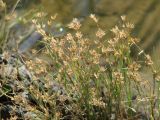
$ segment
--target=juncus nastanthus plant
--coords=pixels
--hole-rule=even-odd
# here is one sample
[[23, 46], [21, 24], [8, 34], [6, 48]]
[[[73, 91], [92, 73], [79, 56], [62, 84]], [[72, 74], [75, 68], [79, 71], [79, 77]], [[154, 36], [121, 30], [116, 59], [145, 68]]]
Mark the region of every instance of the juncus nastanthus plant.
[[[112, 37], [107, 39], [106, 38], [106, 31], [101, 28], [98, 23], [98, 20], [94, 14], [91, 14], [90, 17], [95, 23], [97, 26], [97, 30], [95, 33], [95, 39], [91, 39], [87, 37], [82, 33], [80, 29], [82, 25], [80, 21], [75, 17], [72, 22], [68, 24], [68, 29], [72, 31], [67, 33], [62, 38], [56, 38], [47, 33], [42, 29], [44, 25], [41, 25], [34, 20], [33, 19], [33, 23], [37, 26], [37, 31], [44, 36], [44, 42], [46, 46], [45, 54], [50, 55], [55, 69], [50, 71], [50, 75], [53, 76], [53, 80], [63, 85], [67, 92], [67, 96], [71, 99], [70, 107], [72, 107], [70, 115], [76, 118], [101, 119], [111, 119], [118, 118], [122, 119], [125, 117], [128, 119], [133, 118], [137, 111], [135, 109], [132, 103], [136, 99], [135, 94], [136, 90], [139, 96], [141, 95], [140, 89], [143, 82], [139, 73], [141, 66], [139, 62], [131, 58], [131, 51], [130, 49], [133, 44], [137, 46], [138, 49], [140, 49], [137, 44], [139, 41], [138, 39], [131, 36], [131, 32], [134, 27], [132, 23], [127, 22], [125, 16], [121, 16], [121, 25], [117, 25], [111, 29]], [[153, 63], [149, 56], [145, 54], [146, 59], [145, 63], [153, 69], [152, 65]], [[59, 118], [64, 117], [63, 114], [58, 114]], [[153, 108], [153, 101], [151, 101], [152, 110]], [[51, 24], [52, 20], [49, 20], [48, 24]], [[153, 110], [151, 115], [154, 116]], [[61, 106], [55, 106], [58, 108]], [[153, 92], [155, 94], [154, 89]]]

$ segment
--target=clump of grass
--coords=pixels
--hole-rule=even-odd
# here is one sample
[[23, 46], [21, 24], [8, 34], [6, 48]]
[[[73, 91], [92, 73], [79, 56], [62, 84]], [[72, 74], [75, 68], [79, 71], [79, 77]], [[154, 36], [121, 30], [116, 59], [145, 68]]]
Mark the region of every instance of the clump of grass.
[[[13, 78], [19, 82], [18, 87], [27, 93], [27, 98], [21, 96], [23, 95], [15, 92], [14, 95], [9, 97], [15, 101], [15, 105], [12, 109], [11, 118], [17, 118], [16, 109], [25, 109], [24, 116], [21, 118], [34, 119], [34, 117], [41, 119], [118, 119], [136, 119], [144, 117], [147, 119], [155, 119], [159, 117], [159, 81], [158, 72], [154, 69], [153, 63], [149, 55], [147, 55], [139, 48], [137, 44], [139, 40], [131, 35], [131, 32], [134, 27], [134, 25], [126, 21], [126, 16], [121, 16], [121, 24], [116, 26], [110, 31], [112, 34], [111, 38], [106, 39], [107, 33], [98, 25], [98, 19], [93, 13], [89, 16], [97, 26], [94, 38], [87, 37], [80, 30], [82, 25], [79, 20], [75, 18], [68, 26], [69, 31], [64, 37], [56, 38], [43, 30], [46, 26], [43, 24], [39, 24], [35, 18], [33, 22], [37, 28], [37, 31], [43, 35], [43, 41], [46, 49], [42, 50], [43, 54], [50, 57], [51, 61], [49, 64], [47, 61], [36, 58], [32, 60], [26, 60], [26, 65], [32, 73], [32, 82], [27, 87], [23, 84], [27, 81], [23, 80], [19, 81], [18, 75]], [[141, 66], [139, 59], [132, 59], [130, 47], [134, 44], [140, 51], [138, 56], [143, 54], [145, 61], [142, 62], [152, 71], [153, 77], [152, 83], [148, 93], [144, 94], [145, 90], [144, 86], [149, 86], [143, 80], [141, 75], [139, 74]], [[52, 21], [56, 18], [52, 16], [47, 25], [52, 25]], [[45, 13], [38, 13], [37, 17], [42, 18]], [[142, 107], [144, 111], [140, 111]]]
[[[141, 118], [146, 111], [139, 111], [142, 106], [141, 107], [136, 106], [135, 101], [143, 104], [142, 99], [150, 102], [149, 108], [146, 109], [150, 112], [144, 116], [150, 118], [155, 118], [155, 105], [154, 107], [156, 94], [155, 91], [155, 80], [157, 77], [157, 73], [153, 67], [153, 63], [149, 55], [147, 55], [139, 48], [137, 44], [139, 40], [136, 38], [131, 36], [131, 32], [134, 27], [134, 25], [126, 21], [125, 15], [121, 17], [121, 24], [115, 26], [111, 31], [113, 36], [109, 39], [104, 38], [106, 32], [99, 27], [98, 20], [93, 13], [90, 17], [97, 25], [97, 30], [95, 34], [95, 38], [91, 39], [87, 37], [80, 31], [81, 25], [78, 19], [75, 18], [67, 27], [72, 31], [67, 33], [64, 37], [60, 38], [55, 38], [51, 35], [47, 35], [42, 28], [45, 25], [38, 24], [35, 19], [33, 22], [37, 27], [37, 31], [44, 36], [44, 42], [47, 48], [43, 52], [47, 55], [52, 59], [52, 67], [55, 69], [49, 69], [49, 72], [46, 71], [46, 67], [41, 67], [45, 69], [43, 74], [41, 74], [44, 78], [44, 82], [47, 88], [51, 85], [48, 85], [54, 81], [59, 83], [65, 89], [67, 97], [62, 99], [66, 99], [60, 104], [57, 104], [54, 102], [58, 100], [54, 99], [61, 96], [61, 94], [54, 98], [49, 100], [41, 98], [43, 101], [47, 101], [54, 110], [46, 115], [57, 117], [56, 115], [58, 114], [58, 119], [64, 119], [68, 117], [74, 119], [132, 119]], [[131, 53], [130, 49], [133, 44], [141, 51], [138, 55], [143, 54], [145, 58], [144, 64], [146, 64], [152, 71], [154, 75], [153, 86], [147, 95], [143, 95], [144, 90], [142, 86], [147, 86], [140, 76], [139, 71], [141, 66], [139, 61], [135, 59], [133, 60], [130, 53]], [[35, 64], [39, 66], [41, 64]], [[38, 78], [39, 76], [34, 77]]]

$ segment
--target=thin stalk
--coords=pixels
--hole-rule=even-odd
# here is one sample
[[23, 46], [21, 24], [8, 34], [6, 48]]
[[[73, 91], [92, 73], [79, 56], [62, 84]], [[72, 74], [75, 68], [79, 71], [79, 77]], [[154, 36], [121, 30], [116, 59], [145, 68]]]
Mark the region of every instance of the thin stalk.
[[21, 0], [17, 0], [11, 11], [11, 13], [12, 15], [15, 10], [18, 4]]

